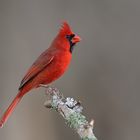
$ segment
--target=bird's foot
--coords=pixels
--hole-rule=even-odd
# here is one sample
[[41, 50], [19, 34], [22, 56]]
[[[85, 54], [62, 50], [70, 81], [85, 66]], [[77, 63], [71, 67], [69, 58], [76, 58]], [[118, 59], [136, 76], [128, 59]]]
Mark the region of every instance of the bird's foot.
[[48, 85], [42, 84], [38, 85], [41, 87], [47, 88], [51, 87]]

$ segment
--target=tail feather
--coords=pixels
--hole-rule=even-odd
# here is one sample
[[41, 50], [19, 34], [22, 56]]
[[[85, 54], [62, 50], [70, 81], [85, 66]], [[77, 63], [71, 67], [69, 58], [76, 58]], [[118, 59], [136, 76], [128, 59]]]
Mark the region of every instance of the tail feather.
[[0, 120], [0, 128], [2, 128], [4, 124], [8, 119], [14, 110], [15, 108], [22, 98], [24, 94], [22, 90], [20, 91], [19, 92], [10, 105], [5, 112]]

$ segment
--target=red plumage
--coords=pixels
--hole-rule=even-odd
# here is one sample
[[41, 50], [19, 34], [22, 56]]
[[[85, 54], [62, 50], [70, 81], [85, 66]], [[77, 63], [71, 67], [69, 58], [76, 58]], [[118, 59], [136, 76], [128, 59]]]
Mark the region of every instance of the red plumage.
[[58, 34], [48, 49], [41, 54], [38, 58], [33, 64], [26, 74], [21, 82], [19, 89], [19, 92], [11, 104], [5, 112], [0, 121], [0, 127], [4, 126], [3, 125], [7, 120], [23, 96], [29, 91], [34, 88], [40, 87], [41, 83], [42, 84], [46, 85], [56, 80], [57, 79], [64, 73], [68, 66], [70, 62], [72, 55], [72, 49], [75, 44], [80, 41], [80, 38], [72, 32], [68, 23], [64, 22]]

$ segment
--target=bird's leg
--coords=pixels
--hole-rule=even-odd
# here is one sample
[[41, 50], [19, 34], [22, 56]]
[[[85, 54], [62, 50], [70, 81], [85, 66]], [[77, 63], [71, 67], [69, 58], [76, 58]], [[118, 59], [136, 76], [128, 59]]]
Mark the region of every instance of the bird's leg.
[[41, 87], [47, 88], [51, 87], [48, 85], [42, 84], [38, 85]]

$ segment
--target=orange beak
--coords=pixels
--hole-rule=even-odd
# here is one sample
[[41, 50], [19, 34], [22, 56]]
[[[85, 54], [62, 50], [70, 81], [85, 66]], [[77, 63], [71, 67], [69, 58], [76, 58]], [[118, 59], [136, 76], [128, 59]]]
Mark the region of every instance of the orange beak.
[[77, 35], [75, 35], [72, 39], [72, 43], [76, 43], [81, 41], [81, 38]]

